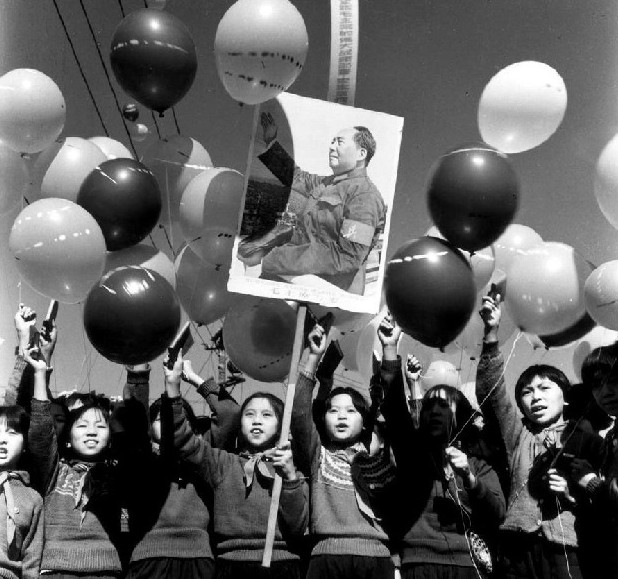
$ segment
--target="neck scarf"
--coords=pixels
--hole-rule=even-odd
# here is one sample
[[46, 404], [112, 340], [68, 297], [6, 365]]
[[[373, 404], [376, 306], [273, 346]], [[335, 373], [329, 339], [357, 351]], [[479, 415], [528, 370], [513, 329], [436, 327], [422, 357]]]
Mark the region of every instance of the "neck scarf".
[[239, 453], [239, 457], [247, 459], [243, 465], [245, 486], [248, 492], [251, 488], [257, 471], [266, 480], [268, 480], [271, 485], [270, 481], [274, 480], [274, 468], [266, 463], [271, 460], [276, 449], [272, 448], [262, 452], [252, 453], [245, 451]]

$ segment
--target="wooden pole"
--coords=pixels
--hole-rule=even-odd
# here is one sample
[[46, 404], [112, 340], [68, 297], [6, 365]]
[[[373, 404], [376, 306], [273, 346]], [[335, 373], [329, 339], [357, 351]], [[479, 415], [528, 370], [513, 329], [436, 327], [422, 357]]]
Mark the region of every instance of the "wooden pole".
[[[294, 397], [299, 364], [303, 349], [304, 341], [304, 328], [306, 312], [306, 304], [298, 304], [295, 334], [289, 377], [292, 380], [288, 382], [279, 443], [280, 447], [288, 442]], [[262, 563], [262, 567], [270, 567], [276, 528], [280, 496], [282, 487], [282, 477], [276, 473], [274, 480], [264, 549]]]

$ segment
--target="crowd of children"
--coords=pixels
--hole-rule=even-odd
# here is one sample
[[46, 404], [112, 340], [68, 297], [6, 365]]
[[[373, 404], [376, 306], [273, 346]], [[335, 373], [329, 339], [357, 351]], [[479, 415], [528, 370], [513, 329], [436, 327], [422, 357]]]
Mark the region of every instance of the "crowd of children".
[[[33, 344], [30, 338], [37, 316], [21, 305], [14, 319], [19, 343], [15, 366], [0, 407], [0, 578], [71, 578], [306, 579], [618, 579], [618, 431], [613, 419], [618, 412], [618, 344], [595, 349], [585, 360], [581, 370], [583, 385], [573, 386], [558, 368], [541, 364], [525, 369], [510, 392], [497, 337], [501, 314], [500, 296], [486, 296], [480, 313], [484, 326], [483, 347], [477, 370], [476, 393], [487, 427], [479, 427], [478, 413], [458, 389], [440, 384], [421, 394], [417, 383], [422, 368], [412, 355], [403, 363], [396, 352], [402, 331], [388, 314], [377, 328], [383, 355], [366, 393], [339, 385], [333, 375], [341, 356], [319, 323], [311, 331], [296, 384], [288, 441], [285, 436], [283, 401], [266, 390], [252, 394], [240, 404], [213, 379], [203, 380], [179, 353], [165, 360], [162, 396], [148, 407], [150, 365], [127, 366], [127, 380], [118, 402], [90, 394], [53, 397], [48, 387], [57, 335], [55, 324]], [[192, 384], [210, 405], [211, 419], [205, 427], [179, 392], [182, 380]], [[279, 495], [278, 508], [271, 514], [272, 494]], [[264, 549], [271, 549], [268, 565], [263, 565]], [[266, 541], [270, 522], [273, 546]]]

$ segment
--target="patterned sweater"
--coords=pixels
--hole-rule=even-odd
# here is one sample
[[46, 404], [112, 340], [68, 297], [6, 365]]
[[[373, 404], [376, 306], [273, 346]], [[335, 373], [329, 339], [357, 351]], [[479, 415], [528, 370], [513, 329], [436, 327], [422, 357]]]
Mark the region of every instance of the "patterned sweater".
[[312, 555], [330, 554], [337, 555], [355, 555], [375, 557], [390, 557], [389, 538], [382, 523], [387, 505], [387, 495], [394, 473], [388, 457], [380, 453], [375, 457], [370, 457], [356, 446], [345, 450], [334, 451], [322, 445], [312, 417], [311, 405], [315, 380], [301, 373], [296, 386], [291, 426], [294, 448], [299, 456], [299, 462], [309, 469], [312, 507], [311, 511], [310, 528], [315, 540]]

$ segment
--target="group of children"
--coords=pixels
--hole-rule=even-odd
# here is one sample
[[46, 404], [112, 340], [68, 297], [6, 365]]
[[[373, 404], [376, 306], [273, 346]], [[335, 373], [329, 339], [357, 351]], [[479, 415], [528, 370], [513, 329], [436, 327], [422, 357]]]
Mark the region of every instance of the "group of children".
[[[14, 372], [0, 414], [0, 577], [99, 578], [335, 579], [618, 578], [618, 526], [613, 519], [618, 499], [617, 431], [612, 425], [602, 438], [583, 409], [565, 419], [571, 384], [560, 370], [550, 366], [532, 366], [521, 375], [512, 394], [507, 391], [497, 333], [500, 320], [500, 297], [486, 296], [480, 314], [486, 329], [475, 388], [488, 426], [481, 431], [470, 403], [458, 389], [438, 384], [420, 396], [417, 384], [421, 368], [413, 356], [404, 365], [396, 352], [402, 330], [386, 315], [378, 329], [383, 358], [365, 395], [353, 388], [336, 385], [327, 334], [319, 324], [312, 329], [297, 382], [291, 417], [291, 440], [281, 440], [284, 412], [282, 400], [268, 392], [257, 392], [238, 404], [223, 387], [200, 378], [181, 354], [164, 363], [165, 390], [148, 409], [149, 365], [129, 367], [121, 401], [112, 408], [108, 400], [88, 395], [54, 400], [48, 386], [56, 334], [55, 327], [34, 346], [28, 342], [34, 313], [22, 306], [15, 317], [19, 343]], [[582, 379], [594, 397], [590, 399], [609, 427], [618, 410], [618, 352], [611, 346], [592, 351], [582, 366]], [[211, 421], [205, 429], [179, 391], [182, 380], [194, 385], [211, 407]], [[274, 488], [280, 488], [269, 566], [262, 565]]]

